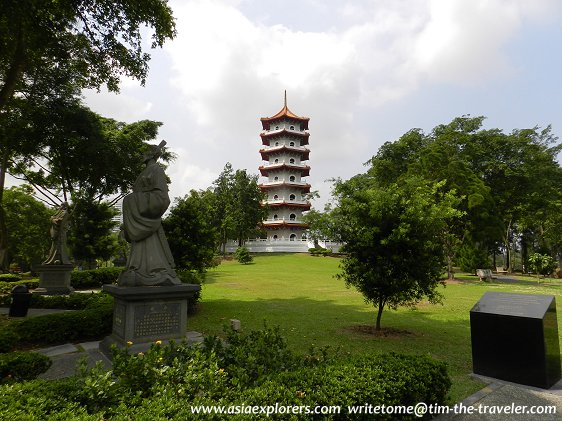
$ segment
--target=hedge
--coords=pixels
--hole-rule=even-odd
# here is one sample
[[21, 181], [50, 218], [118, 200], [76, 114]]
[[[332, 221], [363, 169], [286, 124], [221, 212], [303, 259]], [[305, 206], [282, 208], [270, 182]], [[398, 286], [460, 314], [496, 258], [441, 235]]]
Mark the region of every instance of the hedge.
[[96, 294], [95, 298], [91, 297], [83, 310], [45, 315], [11, 322], [0, 331], [0, 352], [7, 352], [23, 346], [39, 346], [61, 344], [68, 342], [94, 340], [99, 339], [112, 331], [113, 303], [112, 297], [106, 294]]
[[71, 285], [77, 289], [100, 288], [105, 284], [109, 284], [116, 283], [120, 273], [124, 269], [121, 267], [110, 267], [106, 268], [101, 268], [89, 270], [82, 270], [80, 271], [76, 270], [71, 273]]
[[[297, 355], [288, 350], [277, 328], [246, 334], [230, 334], [224, 342], [208, 337], [200, 348], [174, 344], [167, 346], [154, 345], [147, 353], [128, 354], [126, 350], [115, 350], [112, 371], [103, 370], [100, 366], [82, 372], [81, 376], [54, 382], [33, 381], [0, 387], [0, 418], [14, 419], [23, 414], [30, 419], [141, 419], [233, 419], [231, 415], [193, 414], [190, 407], [199, 405], [240, 406], [262, 405], [297, 406], [312, 408], [320, 405], [341, 407], [340, 413], [318, 415], [306, 414], [289, 417], [285, 414], [270, 415], [271, 419], [359, 419], [374, 420], [416, 419], [415, 414], [364, 414], [360, 416], [348, 412], [348, 406], [381, 405], [413, 406], [419, 403], [444, 405], [451, 384], [445, 364], [424, 356], [392, 354], [374, 355], [337, 360], [317, 353]], [[245, 415], [242, 419], [263, 419], [263, 415]]]
[[34, 379], [40, 374], [46, 371], [51, 366], [52, 362], [50, 358], [40, 354], [32, 352], [13, 352], [5, 354], [0, 354], [0, 382], [29, 380]]

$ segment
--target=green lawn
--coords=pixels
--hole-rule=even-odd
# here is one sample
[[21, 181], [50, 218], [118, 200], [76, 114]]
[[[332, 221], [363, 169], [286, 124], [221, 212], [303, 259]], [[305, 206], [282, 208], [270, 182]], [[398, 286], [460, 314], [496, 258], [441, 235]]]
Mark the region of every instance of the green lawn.
[[469, 311], [484, 293], [489, 290], [506, 292], [552, 294], [558, 296], [558, 324], [562, 326], [562, 300], [559, 283], [529, 281], [522, 284], [508, 284], [497, 281], [482, 284], [476, 277], [461, 276], [461, 281], [441, 289], [445, 297], [443, 305], [418, 304], [417, 309], [402, 308], [396, 311], [385, 310], [382, 317], [382, 326], [400, 331], [385, 337], [377, 336], [361, 331], [361, 326], [374, 325], [375, 312], [372, 306], [366, 304], [360, 294], [353, 289], [347, 289], [342, 282], [333, 277], [338, 271], [339, 259], [330, 257], [314, 257], [304, 254], [256, 255], [253, 264], [242, 265], [235, 261], [227, 261], [209, 272], [203, 288], [202, 299], [197, 314], [189, 319], [189, 329], [200, 331], [206, 335], [222, 333], [223, 327], [231, 319], [239, 319], [244, 330], [260, 329], [266, 321], [269, 326], [280, 326], [291, 347], [300, 352], [306, 352], [312, 344], [319, 346], [329, 345], [343, 353], [358, 354], [378, 353], [391, 351], [428, 355], [447, 362], [452, 379], [451, 400], [455, 403], [483, 387], [468, 376], [472, 370], [470, 339]]

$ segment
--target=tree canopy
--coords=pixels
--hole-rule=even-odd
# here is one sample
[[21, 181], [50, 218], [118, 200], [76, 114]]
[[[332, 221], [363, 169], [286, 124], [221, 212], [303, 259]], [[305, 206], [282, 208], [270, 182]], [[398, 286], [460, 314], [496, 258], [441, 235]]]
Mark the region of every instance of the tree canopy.
[[339, 228], [340, 238], [345, 242], [342, 250], [345, 254], [341, 264], [341, 272], [336, 276], [362, 293], [366, 301], [373, 304], [377, 311], [375, 329], [381, 330], [381, 318], [384, 308], [395, 308], [401, 305], [413, 305], [426, 296], [430, 302], [439, 302], [440, 296], [437, 290], [441, 277], [444, 260], [442, 233], [448, 222], [462, 214], [454, 208], [459, 202], [453, 192], [443, 191], [443, 183], [428, 183], [420, 177], [403, 178], [397, 183], [381, 186], [372, 178], [363, 174], [344, 182], [337, 182], [335, 189], [338, 205], [331, 213]]
[[[5, 0], [0, 3], [0, 268], [5, 268], [8, 236], [3, 205], [3, 195], [6, 173], [18, 165], [13, 161], [19, 161], [19, 171], [24, 172], [22, 164], [31, 159], [41, 161], [43, 149], [48, 139], [39, 135], [44, 123], [50, 123], [50, 116], [61, 117], [58, 112], [77, 106], [82, 88], [99, 88], [104, 85], [111, 91], [118, 91], [120, 78], [124, 76], [132, 77], [144, 84], [147, 74], [150, 55], [144, 51], [143, 37], [147, 32], [152, 40], [151, 48], [162, 46], [165, 41], [175, 36], [175, 25], [171, 10], [165, 0], [148, 0], [140, 2], [132, 0], [115, 1], [103, 0], [53, 1], [30, 0]], [[58, 138], [58, 142], [66, 142], [65, 138]], [[63, 129], [61, 134], [69, 134]]]

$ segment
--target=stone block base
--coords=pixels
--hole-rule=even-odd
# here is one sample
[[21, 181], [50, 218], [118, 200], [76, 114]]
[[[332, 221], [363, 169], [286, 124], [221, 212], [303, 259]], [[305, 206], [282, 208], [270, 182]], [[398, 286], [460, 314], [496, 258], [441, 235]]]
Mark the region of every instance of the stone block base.
[[164, 344], [172, 340], [179, 342], [187, 339], [187, 313], [188, 299], [201, 289], [199, 285], [191, 284], [168, 286], [142, 286], [128, 287], [112, 285], [104, 285], [103, 290], [114, 297], [113, 325], [112, 333], [101, 341], [99, 348], [102, 353], [111, 359], [111, 345], [115, 344], [118, 348], [129, 348], [133, 352], [144, 352], [156, 341], [160, 341]]
[[65, 264], [59, 265], [54, 264], [50, 265], [40, 265], [34, 268], [39, 274], [39, 286], [32, 292], [36, 294], [49, 295], [66, 295], [74, 292], [74, 288], [71, 287], [71, 273], [73, 269], [73, 265], [69, 264]]

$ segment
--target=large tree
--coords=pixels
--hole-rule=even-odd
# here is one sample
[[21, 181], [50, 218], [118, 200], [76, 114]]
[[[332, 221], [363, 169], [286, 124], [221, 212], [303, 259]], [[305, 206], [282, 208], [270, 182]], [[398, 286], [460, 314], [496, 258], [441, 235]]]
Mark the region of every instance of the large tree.
[[393, 309], [401, 305], [413, 305], [426, 296], [431, 303], [439, 302], [441, 297], [437, 290], [444, 266], [443, 245], [441, 235], [449, 220], [460, 216], [460, 212], [454, 207], [458, 205], [458, 198], [451, 192], [443, 191], [444, 183], [432, 184], [418, 177], [402, 178], [400, 182], [381, 186], [372, 178], [363, 174], [344, 182], [338, 182], [335, 189], [338, 205], [332, 212], [340, 231], [340, 237], [346, 243], [342, 249], [346, 253], [341, 263], [341, 272], [336, 276], [362, 293], [366, 301], [374, 305], [377, 312], [375, 329], [380, 331], [382, 311], [387, 307]]
[[461, 249], [479, 254], [496, 250], [499, 245], [506, 251], [508, 268], [512, 266], [510, 256], [515, 243], [529, 244], [546, 230], [542, 221], [550, 221], [552, 214], [557, 212], [553, 206], [562, 196], [561, 169], [556, 158], [561, 149], [549, 127], [543, 130], [537, 128], [518, 130], [506, 133], [498, 129], [482, 129], [484, 117], [473, 117], [466, 116], [453, 119], [450, 123], [437, 126], [428, 134], [418, 129], [411, 130], [395, 142], [386, 142], [372, 160], [369, 175], [384, 185], [396, 182], [402, 177], [408, 177], [414, 174], [433, 181], [445, 180], [447, 188], [456, 190], [463, 199], [459, 206], [465, 215], [446, 229], [445, 244], [450, 264]]
[[0, 120], [0, 229], [0, 269], [5, 264], [7, 245], [7, 231], [2, 199], [6, 174], [13, 158], [37, 156], [36, 151], [44, 144], [36, 138], [31, 139], [13, 132], [29, 126], [29, 110], [43, 107], [49, 110], [51, 101], [74, 99], [82, 88], [99, 88], [105, 84], [110, 91], [118, 91], [120, 77], [125, 75], [140, 80], [144, 85], [148, 69], [149, 55], [143, 51], [141, 32], [147, 27], [151, 30], [152, 48], [159, 46], [176, 35], [173, 16], [165, 0], [147, 0], [142, 2], [127, 0], [117, 2], [108, 0], [49, 1], [33, 0], [5, 0], [0, 3]]

